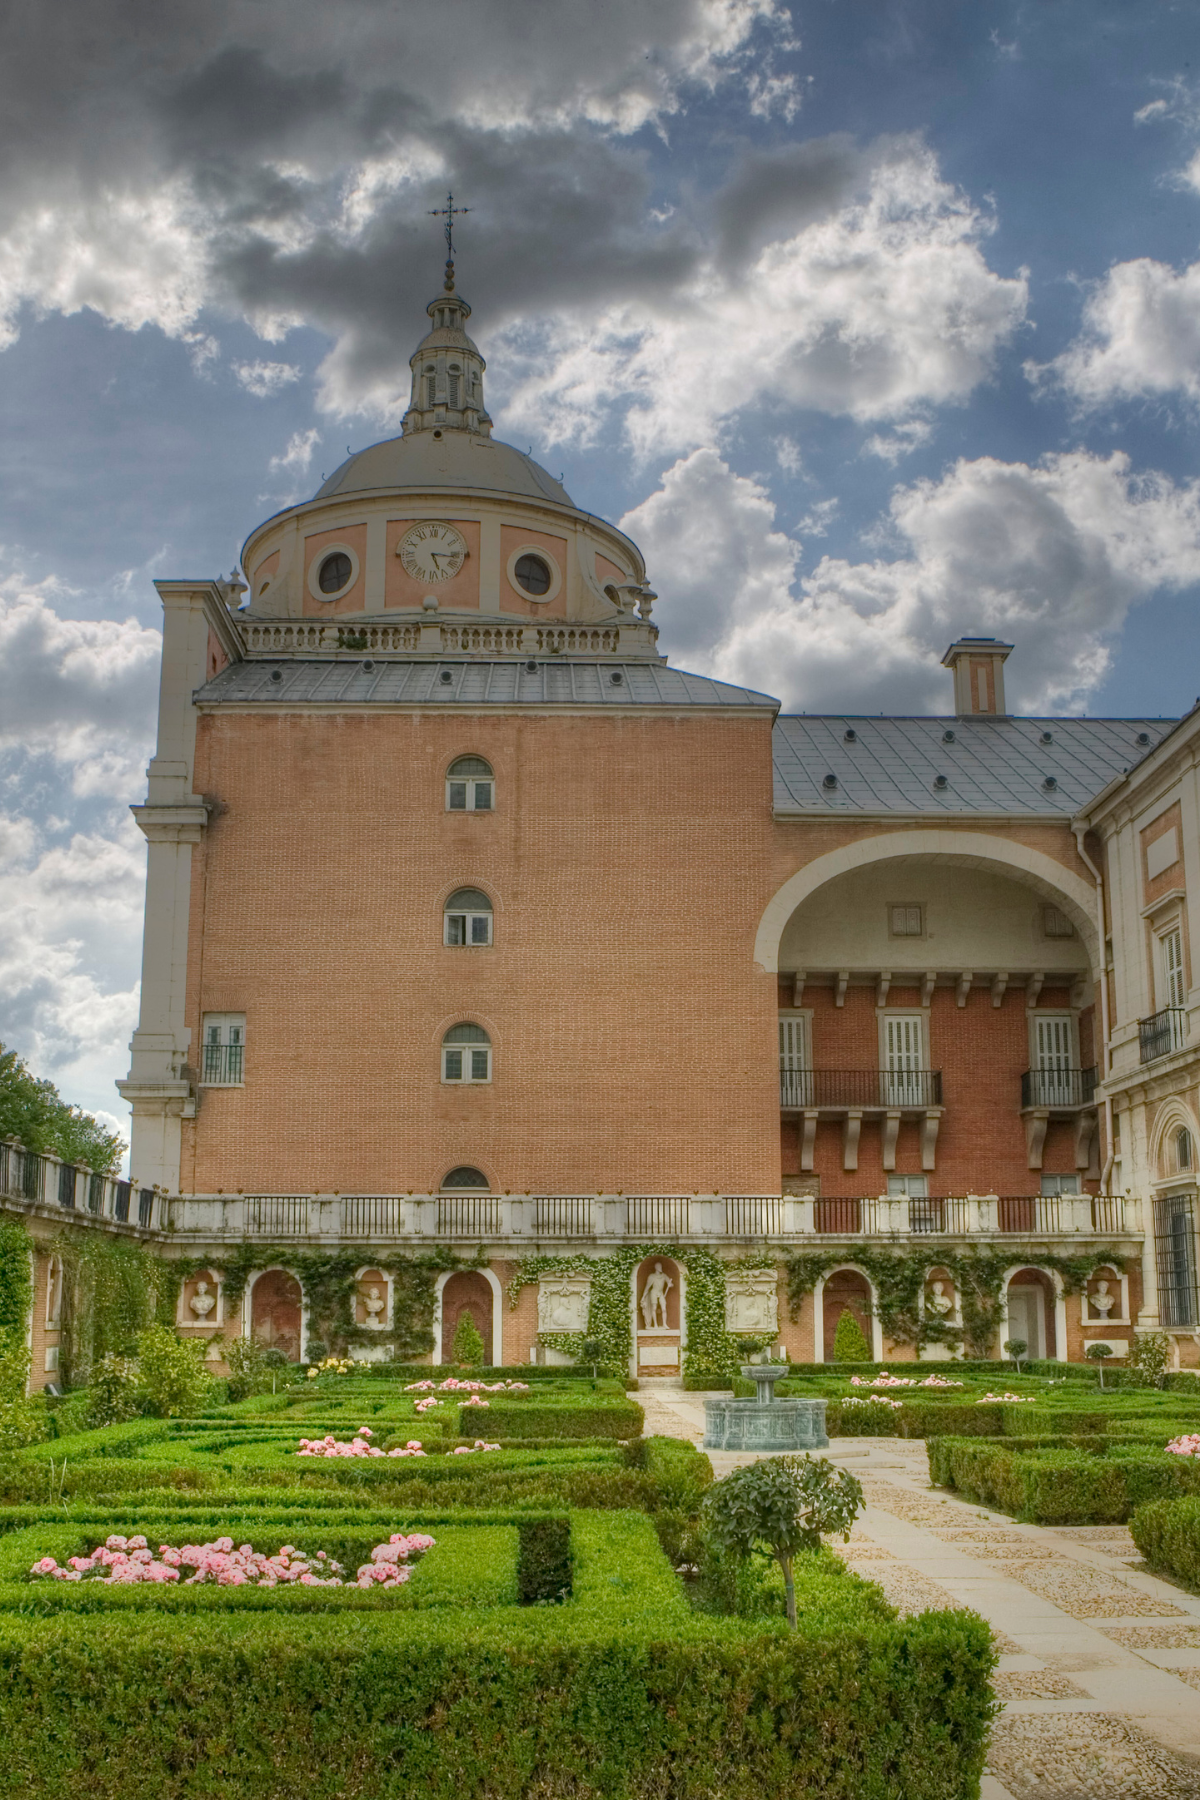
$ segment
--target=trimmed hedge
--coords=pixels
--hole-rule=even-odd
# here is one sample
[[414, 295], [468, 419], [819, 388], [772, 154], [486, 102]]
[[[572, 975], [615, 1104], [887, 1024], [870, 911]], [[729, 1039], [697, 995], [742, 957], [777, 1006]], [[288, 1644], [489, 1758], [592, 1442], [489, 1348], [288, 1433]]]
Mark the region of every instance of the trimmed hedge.
[[1105, 1451], [1076, 1447], [1021, 1449], [969, 1439], [939, 1438], [929, 1442], [930, 1478], [935, 1485], [956, 1488], [968, 1500], [1046, 1525], [1125, 1522], [1137, 1507], [1151, 1501], [1200, 1491], [1200, 1470], [1185, 1459], [1137, 1446], [1112, 1445]]
[[488, 1409], [460, 1407], [458, 1427], [461, 1436], [485, 1436], [503, 1441], [513, 1437], [535, 1437], [547, 1439], [604, 1438], [626, 1440], [640, 1436], [644, 1425], [644, 1412], [640, 1405], [630, 1400], [602, 1401], [592, 1406], [571, 1406], [543, 1403], [531, 1399], [526, 1400], [492, 1401]]
[[1136, 1544], [1148, 1564], [1157, 1571], [1200, 1593], [1200, 1494], [1178, 1499], [1155, 1501], [1140, 1507], [1130, 1520], [1130, 1530]]
[[634, 1800], [653, 1793], [741, 1800], [783, 1800], [814, 1792], [835, 1800], [970, 1800], [977, 1792], [992, 1704], [987, 1681], [995, 1658], [987, 1625], [969, 1613], [928, 1613], [900, 1622], [877, 1594], [827, 1554], [803, 1559], [797, 1574], [801, 1626], [693, 1616], [645, 1518], [584, 1513], [572, 1515], [573, 1593], [565, 1605], [284, 1615], [236, 1608], [176, 1620], [161, 1611], [0, 1619], [0, 1796], [36, 1800], [291, 1800], [297, 1792], [321, 1800], [352, 1794], [371, 1800], [524, 1800], [532, 1791], [590, 1800]]

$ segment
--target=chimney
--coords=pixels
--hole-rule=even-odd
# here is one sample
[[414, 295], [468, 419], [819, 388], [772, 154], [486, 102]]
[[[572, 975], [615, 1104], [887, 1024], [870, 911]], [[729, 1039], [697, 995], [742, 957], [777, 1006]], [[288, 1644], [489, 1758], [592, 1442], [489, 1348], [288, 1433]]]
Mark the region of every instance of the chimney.
[[942, 665], [953, 670], [955, 689], [955, 710], [960, 717], [1001, 718], [1006, 716], [1003, 664], [1014, 647], [993, 637], [963, 637], [951, 645], [942, 659]]

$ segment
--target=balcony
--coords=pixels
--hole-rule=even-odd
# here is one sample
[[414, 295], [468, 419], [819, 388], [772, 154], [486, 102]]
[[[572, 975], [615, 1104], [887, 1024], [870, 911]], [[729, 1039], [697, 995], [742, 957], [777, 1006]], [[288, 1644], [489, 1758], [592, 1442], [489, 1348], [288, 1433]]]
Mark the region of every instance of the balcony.
[[942, 1105], [942, 1074], [940, 1070], [816, 1070], [782, 1069], [780, 1073], [780, 1103], [783, 1110], [841, 1111], [851, 1109], [867, 1111], [918, 1110]]
[[1058, 1068], [1026, 1071], [1021, 1078], [1021, 1108], [1043, 1108], [1061, 1112], [1072, 1111], [1080, 1107], [1093, 1105], [1098, 1070], [1094, 1066], [1087, 1069]]
[[1189, 1035], [1187, 1014], [1182, 1008], [1168, 1008], [1140, 1020], [1138, 1028], [1140, 1063], [1146, 1064], [1186, 1047]]
[[14, 1140], [0, 1142], [0, 1200], [38, 1214], [72, 1212], [83, 1224], [92, 1221], [104, 1225], [133, 1226], [142, 1231], [160, 1230], [166, 1219], [167, 1201], [155, 1190], [68, 1163], [55, 1156], [28, 1151]]
[[241, 1086], [244, 1080], [244, 1045], [240, 1043], [226, 1044], [206, 1043], [201, 1046], [201, 1086]]

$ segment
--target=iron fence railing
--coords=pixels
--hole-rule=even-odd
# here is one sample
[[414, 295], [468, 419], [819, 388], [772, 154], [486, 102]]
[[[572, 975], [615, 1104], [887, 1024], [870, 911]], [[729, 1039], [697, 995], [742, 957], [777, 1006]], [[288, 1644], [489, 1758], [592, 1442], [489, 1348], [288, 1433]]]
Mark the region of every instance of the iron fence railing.
[[959, 1197], [938, 1197], [910, 1196], [907, 1201], [909, 1232], [916, 1235], [931, 1234], [967, 1235], [972, 1229], [971, 1207], [967, 1199]]
[[576, 1237], [591, 1236], [594, 1232], [591, 1196], [556, 1196], [536, 1195], [532, 1197], [532, 1229], [535, 1234], [556, 1237]]
[[340, 1207], [342, 1235], [350, 1237], [393, 1237], [399, 1235], [400, 1215], [399, 1197], [371, 1195], [341, 1196]]
[[501, 1203], [497, 1197], [485, 1195], [439, 1196], [437, 1233], [439, 1237], [471, 1238], [478, 1241], [499, 1235], [502, 1225]]
[[1188, 1022], [1186, 1012], [1180, 1008], [1168, 1008], [1139, 1020], [1139, 1050], [1141, 1063], [1147, 1063], [1183, 1048], [1188, 1041]]
[[686, 1196], [626, 1196], [626, 1234], [633, 1237], [651, 1239], [690, 1235], [690, 1199]]
[[1124, 1233], [1126, 1229], [1125, 1206], [1124, 1198], [1120, 1196], [1094, 1196], [1091, 1201], [1092, 1229], [1098, 1233]]
[[1060, 1196], [1018, 1196], [1014, 1197], [999, 1197], [997, 1204], [997, 1226], [1000, 1233], [1044, 1235], [1062, 1233], [1062, 1201]]
[[76, 1202], [77, 1169], [73, 1165], [61, 1163], [58, 1172], [58, 1204], [65, 1209], [74, 1210]]
[[206, 1086], [241, 1085], [244, 1079], [244, 1044], [216, 1044], [206, 1043], [201, 1046], [201, 1083]]
[[763, 1237], [782, 1236], [784, 1228], [782, 1199], [772, 1196], [725, 1196], [725, 1231], [729, 1237]]
[[864, 1235], [872, 1232], [876, 1222], [877, 1201], [871, 1197], [826, 1197], [815, 1199], [813, 1203], [814, 1230], [819, 1234], [836, 1235]]
[[309, 1196], [245, 1196], [245, 1230], [248, 1235], [272, 1237], [302, 1236], [308, 1232]]
[[1154, 1202], [1154, 1224], [1155, 1258], [1161, 1323], [1167, 1327], [1193, 1327], [1200, 1323], [1200, 1298], [1197, 1279], [1197, 1238], [1194, 1197], [1188, 1193], [1161, 1197]]
[[780, 1069], [780, 1103], [782, 1108], [792, 1110], [834, 1109], [915, 1110], [942, 1105], [942, 1072], [938, 1070], [806, 1070]]
[[1093, 1104], [1097, 1073], [1095, 1066], [1087, 1069], [1041, 1069], [1026, 1071], [1021, 1078], [1021, 1106], [1026, 1107], [1070, 1108]]

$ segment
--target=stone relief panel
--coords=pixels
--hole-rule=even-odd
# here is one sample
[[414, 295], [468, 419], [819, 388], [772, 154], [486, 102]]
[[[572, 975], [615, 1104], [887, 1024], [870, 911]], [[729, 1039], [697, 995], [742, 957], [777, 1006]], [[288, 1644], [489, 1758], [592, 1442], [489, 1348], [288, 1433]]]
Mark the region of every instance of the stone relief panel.
[[726, 1329], [732, 1332], [749, 1333], [777, 1333], [779, 1326], [777, 1275], [773, 1269], [743, 1271], [729, 1271], [726, 1280]]
[[585, 1275], [567, 1276], [541, 1277], [538, 1286], [538, 1330], [544, 1332], [584, 1332], [587, 1327], [590, 1302], [590, 1277]]

